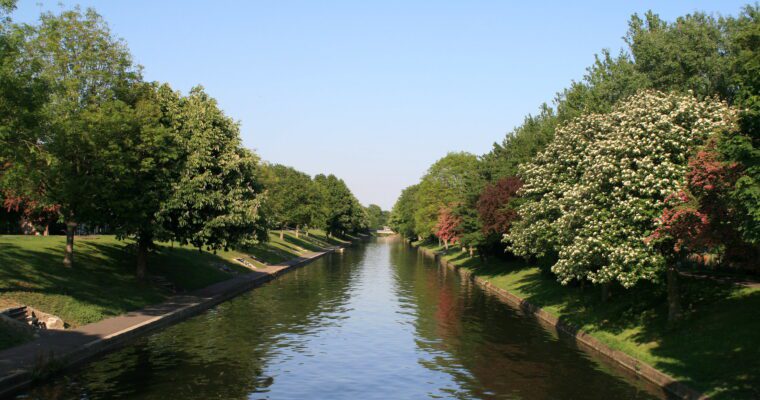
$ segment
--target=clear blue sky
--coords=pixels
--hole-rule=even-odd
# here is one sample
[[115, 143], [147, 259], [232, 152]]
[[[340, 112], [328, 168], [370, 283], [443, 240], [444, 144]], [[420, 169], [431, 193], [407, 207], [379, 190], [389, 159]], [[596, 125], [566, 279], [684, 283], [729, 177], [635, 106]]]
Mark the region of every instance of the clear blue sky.
[[[64, 1], [65, 6], [93, 7], [106, 18], [114, 33], [127, 42], [137, 62], [145, 67], [145, 78], [169, 83], [184, 92], [201, 83], [231, 117], [241, 122], [244, 143], [267, 161], [289, 165], [311, 174], [331, 172], [344, 179], [360, 200], [390, 209], [401, 189], [418, 181], [432, 162], [451, 151], [467, 151], [482, 155], [543, 102], [551, 102], [555, 93], [583, 74], [601, 48], [620, 49], [630, 14], [652, 9], [668, 20], [696, 10], [735, 15], [746, 1], [632, 1], [561, 2], [459, 1], [241, 1], [200, 1], [178, 0], [144, 1]], [[59, 1], [20, 0], [14, 20], [33, 23], [42, 10], [60, 10]]]

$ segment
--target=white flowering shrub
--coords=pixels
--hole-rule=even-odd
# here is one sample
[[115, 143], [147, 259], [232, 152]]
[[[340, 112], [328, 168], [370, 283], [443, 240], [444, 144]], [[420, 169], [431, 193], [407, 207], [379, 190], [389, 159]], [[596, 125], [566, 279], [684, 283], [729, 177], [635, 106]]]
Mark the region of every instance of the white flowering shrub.
[[661, 214], [666, 196], [678, 191], [684, 181], [689, 155], [713, 133], [731, 128], [735, 122], [734, 112], [718, 100], [700, 101], [689, 95], [669, 94], [652, 91], [643, 91], [621, 103], [611, 113], [586, 115], [558, 128], [554, 141], [531, 162], [522, 166], [520, 174], [525, 183], [520, 193], [527, 200], [518, 209], [519, 219], [504, 239], [516, 255], [541, 257], [549, 253], [558, 255], [558, 261], [551, 267], [561, 283], [586, 279], [596, 283], [618, 281], [625, 287], [632, 287], [639, 279], [656, 280], [664, 266], [664, 258], [644, 240], [656, 227], [656, 218]]

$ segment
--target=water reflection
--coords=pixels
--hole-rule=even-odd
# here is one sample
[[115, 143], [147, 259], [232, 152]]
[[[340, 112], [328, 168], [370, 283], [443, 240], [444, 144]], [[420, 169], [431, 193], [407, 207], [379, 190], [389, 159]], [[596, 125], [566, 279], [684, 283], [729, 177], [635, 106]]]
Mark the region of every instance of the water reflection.
[[380, 239], [375, 242], [322, 259], [202, 315], [145, 338], [82, 369], [30, 391], [23, 396], [42, 399], [83, 399], [131, 398], [148, 399], [267, 398], [276, 399], [309, 398], [343, 399], [498, 398], [550, 399], [649, 398], [648, 394], [606, 370], [564, 341], [560, 341], [531, 320], [519, 314], [397, 240]]

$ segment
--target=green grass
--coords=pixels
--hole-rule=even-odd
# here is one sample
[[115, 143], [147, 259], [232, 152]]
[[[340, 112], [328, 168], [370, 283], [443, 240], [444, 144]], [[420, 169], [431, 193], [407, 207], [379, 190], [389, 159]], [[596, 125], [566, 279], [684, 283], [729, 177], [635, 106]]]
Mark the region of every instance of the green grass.
[[[112, 236], [77, 237], [75, 241], [75, 268], [67, 269], [62, 266], [65, 238], [61, 236], [40, 237], [13, 235], [0, 236], [0, 308], [23, 304], [60, 317], [71, 327], [87, 324], [163, 301], [172, 294], [150, 281], [141, 282], [135, 278], [135, 256], [130, 247], [131, 242], [118, 240]], [[181, 291], [192, 291], [230, 278], [235, 274], [251, 272], [234, 258], [243, 258], [255, 265], [262, 266], [263, 262], [253, 261], [252, 256], [271, 265], [327, 247], [349, 242], [328, 237], [319, 231], [312, 231], [308, 237], [302, 235], [298, 239], [289, 231], [281, 241], [277, 233], [270, 234], [270, 241], [240, 250], [220, 251], [215, 254], [187, 247], [164, 243], [159, 245], [159, 250], [149, 256], [149, 274], [163, 276]], [[30, 338], [0, 323], [0, 349], [21, 343]], [[222, 267], [234, 271], [229, 274]]]
[[258, 267], [268, 264], [276, 264], [293, 258], [302, 256], [310, 252], [318, 251], [330, 247], [348, 245], [355, 237], [349, 237], [346, 239], [340, 239], [333, 237], [327, 237], [322, 230], [310, 230], [308, 236], [302, 232], [297, 239], [294, 232], [288, 231], [284, 234], [284, 238], [280, 240], [279, 231], [270, 232], [268, 242], [262, 243], [242, 249], [250, 257], [245, 259]]
[[[760, 398], [760, 321], [757, 317], [760, 309], [760, 289], [746, 288], [704, 279], [681, 279], [682, 302], [687, 314], [684, 321], [671, 329], [667, 328], [667, 316], [666, 295], [662, 287], [649, 284], [641, 284], [629, 291], [619, 287], [612, 289], [612, 299], [602, 303], [600, 288], [590, 286], [585, 288], [561, 286], [552, 276], [544, 274], [535, 266], [522, 261], [491, 258], [484, 262], [477, 257], [472, 258], [456, 249], [443, 256], [456, 265], [468, 269], [478, 276], [540, 307], [564, 321], [572, 323], [607, 345], [639, 359], [672, 376], [678, 380], [717, 399]], [[424, 245], [428, 249], [442, 253], [442, 248], [432, 245]]]

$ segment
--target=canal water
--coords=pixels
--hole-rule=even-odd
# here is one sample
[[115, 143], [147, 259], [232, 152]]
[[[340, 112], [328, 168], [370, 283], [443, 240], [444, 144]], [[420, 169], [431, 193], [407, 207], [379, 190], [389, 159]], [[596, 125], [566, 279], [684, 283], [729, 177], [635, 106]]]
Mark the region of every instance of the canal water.
[[19, 397], [38, 399], [423, 399], [427, 398], [494, 399], [647, 399], [655, 397], [638, 383], [599, 362], [575, 347], [571, 340], [561, 338], [493, 297], [397, 239], [376, 239], [371, 242], [323, 258], [196, 317], [143, 338], [76, 371], [36, 387]]

